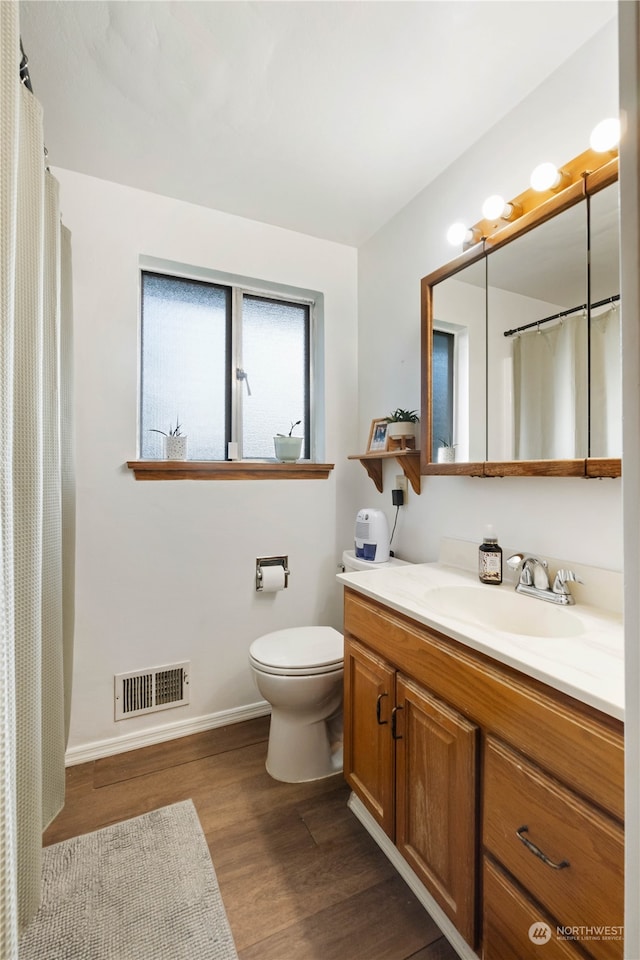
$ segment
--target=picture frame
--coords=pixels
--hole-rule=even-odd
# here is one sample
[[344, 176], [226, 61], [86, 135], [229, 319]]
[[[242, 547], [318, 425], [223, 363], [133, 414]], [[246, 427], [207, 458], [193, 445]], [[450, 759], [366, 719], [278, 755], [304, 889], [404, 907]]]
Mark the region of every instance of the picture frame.
[[372, 420], [370, 430], [367, 452], [382, 452], [387, 450], [389, 441], [388, 434], [388, 422], [385, 417]]

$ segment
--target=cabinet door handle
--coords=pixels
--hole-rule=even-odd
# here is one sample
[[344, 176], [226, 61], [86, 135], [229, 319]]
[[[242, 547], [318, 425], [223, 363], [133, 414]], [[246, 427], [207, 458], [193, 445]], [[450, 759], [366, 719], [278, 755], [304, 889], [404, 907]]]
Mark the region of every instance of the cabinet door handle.
[[388, 720], [381, 720], [381, 702], [383, 697], [387, 697], [389, 693], [382, 693], [377, 696], [376, 710], [377, 724], [382, 725], [388, 724]]
[[525, 845], [527, 849], [540, 859], [547, 865], [553, 869], [558, 870], [569, 867], [570, 863], [565, 859], [557, 863], [553, 861], [538, 847], [526, 837], [522, 835], [528, 831], [528, 826], [523, 826], [516, 830], [516, 834], [519, 840]]
[[397, 735], [396, 731], [397, 717], [397, 711], [404, 709], [402, 706], [395, 706], [392, 711], [392, 738], [395, 740], [403, 739], [402, 735]]

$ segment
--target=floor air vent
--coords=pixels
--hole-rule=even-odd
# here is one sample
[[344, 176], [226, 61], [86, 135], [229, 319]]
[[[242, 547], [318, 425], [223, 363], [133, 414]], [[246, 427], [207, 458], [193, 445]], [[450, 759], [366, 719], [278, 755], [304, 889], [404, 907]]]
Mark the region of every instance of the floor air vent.
[[138, 715], [189, 704], [189, 680], [190, 662], [176, 664], [116, 675], [114, 679], [115, 711], [115, 721]]

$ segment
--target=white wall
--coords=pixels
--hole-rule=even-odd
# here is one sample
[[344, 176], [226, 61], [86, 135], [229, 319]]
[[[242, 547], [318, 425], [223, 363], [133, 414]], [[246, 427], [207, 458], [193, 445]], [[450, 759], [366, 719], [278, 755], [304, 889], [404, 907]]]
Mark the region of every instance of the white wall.
[[[346, 491], [355, 478], [355, 467], [345, 459], [357, 446], [355, 418], [343, 414], [356, 409], [356, 250], [63, 170], [54, 171], [60, 182], [63, 219], [72, 232], [73, 256], [77, 434], [77, 580], [75, 660], [70, 743], [70, 759], [130, 747], [111, 743], [112, 738], [141, 738], [154, 728], [178, 722], [191, 723], [260, 701], [247, 665], [248, 646], [259, 634], [300, 623], [341, 625], [339, 591], [333, 579], [340, 554], [350, 542], [352, 523]], [[136, 456], [138, 314], [138, 256], [142, 254], [319, 291], [325, 295], [326, 461], [336, 463], [329, 480], [140, 482], [123, 464]], [[185, 660], [191, 660], [191, 705], [114, 723], [113, 716], [113, 676], [117, 673]], [[288, 553], [291, 571], [289, 590], [263, 597], [255, 592], [255, 557]]]
[[[456, 255], [445, 239], [448, 226], [459, 218], [470, 225], [479, 220], [482, 201], [496, 191], [510, 199], [526, 189], [531, 171], [541, 161], [549, 159], [561, 164], [587, 149], [590, 131], [599, 120], [618, 113], [616, 23], [612, 22], [479, 141], [359, 250], [359, 445], [364, 450], [370, 421], [397, 407], [420, 407], [420, 279]], [[394, 545], [398, 554], [412, 560], [435, 559], [442, 535], [479, 541], [486, 523], [493, 524], [503, 543], [517, 548], [621, 571], [622, 565], [621, 481], [617, 480], [538, 479], [532, 478], [477, 479], [461, 477], [424, 477], [420, 498], [410, 490], [408, 507], [401, 509]], [[393, 460], [385, 465], [385, 492], [380, 496], [366, 479], [360, 478], [355, 505], [382, 507], [393, 520], [390, 491], [397, 468]], [[470, 82], [470, 107], [473, 111], [473, 90]]]

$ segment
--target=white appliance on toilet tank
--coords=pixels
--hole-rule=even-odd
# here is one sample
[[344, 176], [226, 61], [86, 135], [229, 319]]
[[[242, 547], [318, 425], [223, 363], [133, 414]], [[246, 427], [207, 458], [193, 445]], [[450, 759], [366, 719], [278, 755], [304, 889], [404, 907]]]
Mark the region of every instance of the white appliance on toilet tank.
[[383, 511], [372, 508], [361, 508], [356, 515], [354, 538], [355, 556], [359, 559], [374, 563], [381, 563], [389, 560], [389, 552], [390, 542], [388, 525], [386, 517]]
[[[342, 633], [328, 626], [301, 626], [276, 631], [257, 638], [251, 645], [249, 652], [249, 664], [258, 689], [263, 698], [271, 704], [271, 720], [266, 765], [267, 772], [275, 779], [286, 782], [299, 782], [319, 779], [340, 772], [342, 768], [342, 711], [344, 652]], [[375, 563], [356, 558], [353, 551], [344, 551], [342, 561], [346, 573], [366, 569], [379, 569], [403, 563], [393, 558]]]

